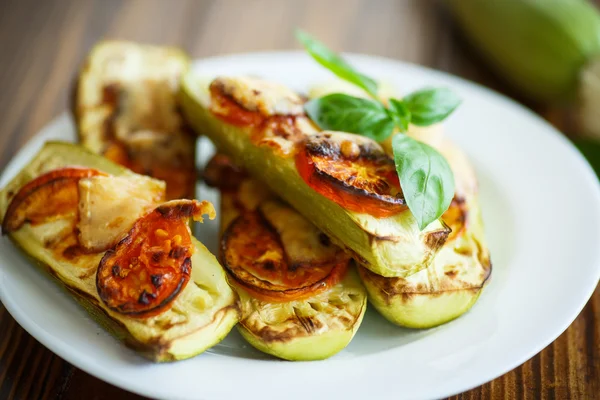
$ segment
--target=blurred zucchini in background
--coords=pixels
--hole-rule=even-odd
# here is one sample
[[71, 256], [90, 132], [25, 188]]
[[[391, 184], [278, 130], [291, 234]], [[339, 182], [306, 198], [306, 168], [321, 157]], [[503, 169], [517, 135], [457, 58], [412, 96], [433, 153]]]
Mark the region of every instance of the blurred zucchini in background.
[[502, 1], [480, 0], [446, 0], [453, 15], [467, 37], [489, 63], [494, 70], [530, 98], [547, 103], [561, 103], [578, 100], [579, 125], [582, 133], [600, 139], [600, 115], [596, 111], [600, 103], [600, 46], [600, 14], [594, 5], [584, 0], [512, 0]]

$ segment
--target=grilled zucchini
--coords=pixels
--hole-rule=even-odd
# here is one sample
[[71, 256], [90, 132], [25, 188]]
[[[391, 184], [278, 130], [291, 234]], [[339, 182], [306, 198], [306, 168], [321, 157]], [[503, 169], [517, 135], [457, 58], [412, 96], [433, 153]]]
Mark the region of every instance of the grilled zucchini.
[[294, 210], [273, 195], [268, 189], [258, 182], [240, 175], [240, 170], [232, 166], [224, 156], [216, 155], [205, 170], [205, 181], [221, 188], [221, 210], [222, 234], [221, 260], [228, 273], [229, 280], [240, 297], [241, 318], [238, 328], [243, 337], [253, 346], [263, 352], [288, 360], [316, 360], [328, 358], [346, 347], [360, 326], [366, 308], [367, 294], [349, 257], [313, 225]]
[[470, 309], [477, 300], [491, 275], [491, 264], [489, 251], [486, 245], [477, 191], [477, 185], [474, 172], [464, 154], [446, 139], [442, 139], [438, 149], [446, 158], [453, 169], [457, 190], [454, 200], [442, 218], [452, 230], [449, 238], [428, 268], [406, 278], [387, 278], [379, 276], [363, 268], [359, 273], [369, 293], [369, 300], [385, 318], [398, 325], [414, 328], [428, 328], [442, 324], [458, 317]]
[[153, 46], [121, 41], [103, 41], [96, 45], [89, 54], [76, 81], [72, 102], [72, 109], [80, 142], [91, 151], [102, 155], [138, 173], [152, 176], [167, 182], [167, 199], [194, 198], [196, 177], [195, 166], [195, 138], [183, 120], [176, 101], [180, 78], [189, 69], [189, 59], [183, 51], [175, 48]]
[[[438, 150], [447, 160], [453, 171], [455, 179], [455, 197], [442, 219], [452, 230], [449, 237], [429, 267], [405, 278], [387, 278], [376, 274], [365, 268], [359, 268], [359, 273], [368, 292], [370, 302], [386, 319], [398, 325], [414, 328], [428, 328], [442, 324], [458, 317], [467, 311], [477, 300], [491, 275], [491, 264], [489, 251], [486, 246], [478, 196], [478, 187], [475, 172], [465, 154], [445, 137], [442, 125], [436, 124], [428, 127], [409, 126], [408, 136], [426, 143]], [[367, 96], [367, 94], [342, 84], [333, 83], [313, 87], [309, 92], [310, 97], [319, 97], [335, 92], [341, 92], [358, 96]], [[385, 91], [379, 91], [383, 101], [394, 96], [393, 90], [387, 86]], [[382, 144], [387, 153], [392, 154], [391, 138]]]
[[[366, 213], [354, 212], [314, 190], [300, 174], [297, 166], [298, 144], [310, 145], [313, 152], [310, 156], [327, 156], [335, 152], [335, 158], [346, 154], [345, 147], [362, 163], [373, 172], [381, 165], [393, 172], [393, 163], [377, 143], [358, 136], [332, 132], [319, 132], [303, 112], [303, 101], [297, 94], [282, 86], [251, 78], [220, 78], [212, 82], [210, 93], [207, 84], [192, 74], [187, 74], [182, 82], [181, 103], [184, 114], [196, 131], [209, 137], [221, 152], [225, 153], [269, 187], [341, 246], [353, 254], [356, 260], [375, 273], [384, 276], [408, 276], [427, 267], [448, 236], [450, 230], [440, 221], [435, 221], [420, 232], [414, 217], [406, 207], [390, 216], [379, 218]], [[361, 188], [352, 183], [353, 177], [342, 177], [328, 180], [342, 189], [335, 189], [340, 196], [360, 206], [363, 200], [373, 200], [371, 188], [388, 190], [392, 185], [388, 182], [372, 182], [383, 179], [381, 175], [370, 173]], [[377, 202], [382, 198], [399, 201], [398, 193], [391, 192], [375, 196]], [[336, 169], [335, 164], [323, 159], [323, 166], [333, 166], [330, 174], [344, 173], [344, 169]]]
[[[111, 291], [111, 282], [96, 274], [100, 265], [105, 265], [120, 254], [120, 249], [127, 251], [138, 223], [146, 218], [136, 218], [165, 199], [164, 182], [138, 175], [76, 145], [58, 142], [48, 142], [34, 158], [0, 193], [0, 216], [4, 233], [45, 271], [72, 294], [99, 324], [124, 343], [153, 361], [170, 361], [188, 358], [200, 353], [219, 342], [238, 321], [237, 297], [227, 283], [223, 270], [213, 255], [199, 242], [192, 237], [188, 249], [192, 253], [182, 265], [190, 267], [182, 270], [190, 284], [175, 286], [159, 307], [142, 313], [144, 305], [152, 304], [154, 293], [144, 291], [134, 303], [119, 308], [109, 301], [116, 295]], [[174, 207], [159, 207], [145, 216], [157, 215], [166, 217], [184, 213], [193, 205], [199, 204], [209, 210], [213, 207], [193, 200], [174, 201]], [[54, 173], [65, 178], [42, 181], [37, 192], [31, 190], [31, 183], [51, 177]], [[166, 275], [152, 275], [152, 285], [160, 288]], [[109, 272], [120, 274], [123, 267], [111, 263]], [[90, 176], [78, 181], [69, 178], [66, 173]], [[65, 194], [72, 189], [79, 191], [74, 201]], [[188, 256], [178, 250], [173, 257]], [[119, 236], [118, 230], [125, 230], [126, 237]], [[137, 220], [132, 228], [127, 234], [128, 225]], [[178, 226], [189, 231], [186, 224], [182, 222]], [[142, 245], [147, 236], [139, 235]], [[131, 296], [126, 290], [118, 295]], [[54, 200], [48, 199], [46, 192], [52, 194]], [[27, 213], [16, 212], [24, 207]], [[100, 287], [108, 290], [100, 294]], [[112, 247], [109, 251], [98, 250]]]

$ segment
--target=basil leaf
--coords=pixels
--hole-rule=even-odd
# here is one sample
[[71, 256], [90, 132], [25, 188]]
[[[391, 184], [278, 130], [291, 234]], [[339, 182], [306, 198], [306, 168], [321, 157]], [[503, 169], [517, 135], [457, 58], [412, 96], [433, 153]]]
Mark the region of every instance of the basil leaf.
[[375, 101], [368, 99], [355, 97], [339, 93], [335, 93], [316, 99], [310, 101], [305, 104], [304, 108], [309, 117], [323, 130], [332, 130], [360, 134], [378, 141], [384, 140], [391, 135], [394, 126], [394, 122], [383, 105]]
[[396, 134], [392, 140], [392, 145], [396, 167], [405, 199], [421, 230], [441, 216], [448, 208], [454, 195], [454, 177], [449, 165], [444, 157], [430, 146], [402, 134]]
[[342, 79], [362, 88], [373, 97], [377, 97], [378, 88], [376, 82], [372, 79], [358, 72], [338, 55], [327, 47], [322, 43], [303, 31], [297, 29], [296, 37], [301, 43], [312, 57], [320, 64]]
[[391, 98], [389, 101], [389, 108], [388, 110], [390, 115], [401, 132], [407, 132], [409, 124], [411, 120], [411, 114], [407, 107], [403, 101]]
[[403, 98], [403, 100], [410, 112], [412, 117], [411, 122], [416, 125], [421, 126], [427, 126], [442, 121], [447, 117], [458, 107], [461, 102], [460, 98], [453, 92], [449, 89], [445, 88], [427, 88], [412, 93]]

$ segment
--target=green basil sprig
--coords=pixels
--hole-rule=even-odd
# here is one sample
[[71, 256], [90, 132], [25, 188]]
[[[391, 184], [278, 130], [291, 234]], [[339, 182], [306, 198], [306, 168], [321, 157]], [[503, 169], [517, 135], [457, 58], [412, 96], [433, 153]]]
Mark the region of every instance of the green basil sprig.
[[[407, 132], [409, 124], [420, 126], [428, 126], [443, 120], [451, 114], [460, 104], [460, 100], [456, 94], [447, 88], [427, 88], [413, 92], [401, 99], [389, 99], [387, 108], [377, 96], [378, 89], [376, 81], [360, 73], [322, 43], [303, 32], [298, 30], [296, 36], [308, 52], [316, 61], [339, 77], [363, 89], [370, 95], [371, 100], [338, 93], [328, 95], [310, 101], [305, 104], [305, 109], [309, 117], [322, 129], [348, 132], [363, 135], [380, 142], [390, 137], [395, 127], [402, 133]], [[430, 146], [399, 133], [392, 140], [392, 146], [396, 168], [405, 199], [421, 230], [441, 216], [448, 208], [454, 195], [454, 176], [445, 158]]]

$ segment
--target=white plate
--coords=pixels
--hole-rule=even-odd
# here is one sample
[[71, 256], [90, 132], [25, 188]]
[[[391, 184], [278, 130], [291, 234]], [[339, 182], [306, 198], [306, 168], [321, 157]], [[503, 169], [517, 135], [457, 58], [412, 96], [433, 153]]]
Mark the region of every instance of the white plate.
[[[449, 86], [460, 94], [465, 102], [446, 124], [449, 134], [471, 157], [480, 178], [481, 198], [494, 267], [492, 280], [473, 309], [460, 319], [435, 329], [421, 331], [396, 328], [370, 309], [354, 341], [344, 351], [327, 361], [296, 363], [275, 361], [246, 346], [234, 330], [223, 342], [201, 356], [182, 362], [159, 365], [148, 362], [126, 349], [93, 322], [73, 300], [39, 272], [5, 239], [0, 240], [0, 296], [7, 309], [28, 332], [58, 355], [91, 374], [122, 388], [152, 397], [195, 399], [231, 398], [236, 394], [246, 399], [364, 398], [439, 398], [478, 386], [516, 367], [541, 350], [565, 330], [581, 310], [596, 286], [600, 273], [600, 192], [597, 179], [587, 163], [559, 132], [525, 108], [489, 90], [443, 73], [386, 59], [355, 55], [348, 57], [360, 70], [389, 82], [406, 91], [428, 85]], [[303, 91], [310, 84], [329, 79], [329, 74], [300, 52], [226, 56], [198, 61], [194, 66], [201, 74], [253, 74], [270, 77]], [[0, 181], [3, 186], [34, 154], [44, 141], [51, 138], [74, 140], [71, 120], [65, 115], [52, 122], [22, 150], [8, 166]], [[215, 222], [202, 229], [199, 238], [215, 250], [217, 227]], [[206, 140], [200, 144], [203, 159], [213, 150]], [[201, 197], [216, 200], [216, 194], [201, 187]]]

